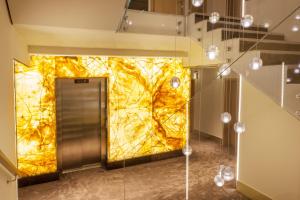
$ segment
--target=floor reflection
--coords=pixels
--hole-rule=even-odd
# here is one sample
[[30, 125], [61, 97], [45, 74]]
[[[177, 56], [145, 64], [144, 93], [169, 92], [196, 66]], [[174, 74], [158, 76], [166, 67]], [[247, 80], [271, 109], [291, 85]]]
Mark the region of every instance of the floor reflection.
[[[19, 200], [103, 200], [162, 200], [181, 200], [185, 198], [185, 159], [183, 156], [177, 158], [169, 159], [115, 170], [107, 171], [97, 168], [84, 171], [70, 173], [62, 176], [61, 180], [38, 185], [30, 186], [19, 189]], [[195, 134], [191, 141], [193, 153], [190, 159], [189, 195], [191, 200], [247, 200], [234, 189], [234, 181], [225, 184], [224, 188], [219, 188], [215, 186], [213, 179], [217, 172], [220, 164], [235, 166], [235, 160], [220, 149], [219, 143], [208, 138], [199, 137]]]

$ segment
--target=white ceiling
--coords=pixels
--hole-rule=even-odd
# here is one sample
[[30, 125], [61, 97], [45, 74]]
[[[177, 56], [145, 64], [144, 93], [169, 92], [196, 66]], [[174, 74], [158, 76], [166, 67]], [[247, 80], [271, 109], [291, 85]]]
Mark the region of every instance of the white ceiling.
[[126, 0], [8, 0], [14, 24], [40, 25], [45, 26], [51, 26], [71, 28], [93, 29], [116, 30], [123, 14]]

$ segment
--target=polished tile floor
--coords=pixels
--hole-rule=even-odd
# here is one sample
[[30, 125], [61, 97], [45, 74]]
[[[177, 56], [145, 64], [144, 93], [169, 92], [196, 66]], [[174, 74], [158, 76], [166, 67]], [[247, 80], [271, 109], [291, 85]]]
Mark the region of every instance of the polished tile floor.
[[[60, 180], [43, 184], [30, 186], [19, 189], [19, 200], [184, 200], [185, 196], [186, 166], [185, 157], [180, 157], [133, 166], [115, 170], [107, 171], [98, 168], [75, 172], [63, 175]], [[235, 160], [229, 157], [225, 152], [220, 150], [219, 144], [209, 139], [194, 137], [192, 140], [193, 153], [189, 161], [189, 200], [248, 200], [234, 190], [234, 181], [226, 183], [222, 189], [215, 186], [213, 179], [217, 172], [220, 164], [235, 166]]]

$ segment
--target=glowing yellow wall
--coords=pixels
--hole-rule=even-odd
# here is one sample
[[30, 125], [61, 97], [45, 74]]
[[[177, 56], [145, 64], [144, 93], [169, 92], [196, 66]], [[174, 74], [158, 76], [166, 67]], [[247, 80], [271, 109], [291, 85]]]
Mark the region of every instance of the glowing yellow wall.
[[[95, 57], [85, 56], [71, 57], [53, 56], [32, 56], [30, 68], [16, 61], [15, 67], [16, 101], [17, 125], [18, 167], [24, 176], [32, 176], [56, 171], [56, 140], [55, 107], [55, 77], [109, 77], [109, 95], [108, 115], [109, 120], [108, 147], [108, 162], [116, 161], [144, 156], [181, 149], [185, 141], [185, 137], [189, 127], [189, 111], [188, 102], [190, 95], [190, 71], [182, 67], [182, 59], [168, 58]], [[176, 89], [171, 88], [170, 81], [173, 76], [179, 77], [181, 81], [180, 87]]]

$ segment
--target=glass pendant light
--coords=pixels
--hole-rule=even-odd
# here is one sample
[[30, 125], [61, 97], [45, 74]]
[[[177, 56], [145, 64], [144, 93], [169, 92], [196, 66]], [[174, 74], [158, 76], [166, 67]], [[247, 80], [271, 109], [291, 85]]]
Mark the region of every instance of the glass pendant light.
[[215, 60], [217, 57], [219, 53], [219, 51], [218, 47], [214, 45], [210, 45], [207, 50], [206, 53], [207, 56], [209, 60]]
[[234, 129], [236, 133], [240, 134], [244, 132], [245, 132], [245, 130], [246, 128], [244, 123], [242, 122], [238, 122], [234, 124]]
[[222, 187], [224, 185], [224, 181], [223, 177], [219, 174], [215, 176], [214, 179], [215, 184], [219, 187]]
[[287, 78], [286, 81], [288, 83], [289, 83], [293, 80], [291, 78]]
[[294, 74], [300, 74], [300, 69], [299, 68], [295, 68], [294, 70]]
[[171, 79], [170, 83], [172, 88], [177, 89], [180, 85], [180, 79], [177, 77], [175, 76]]
[[186, 144], [182, 150], [183, 154], [186, 156], [190, 156], [192, 153], [192, 147], [190, 145]]
[[224, 76], [228, 76], [231, 72], [231, 68], [230, 68], [228, 63], [223, 64], [219, 69], [219, 73], [218, 71], [219, 75]]
[[246, 16], [243, 16], [241, 20], [241, 24], [244, 28], [248, 28], [252, 26], [254, 20], [253, 16], [249, 15], [244, 15]]
[[198, 7], [199, 7], [203, 4], [204, 0], [192, 0], [192, 2], [193, 6]]
[[260, 57], [255, 57], [251, 60], [251, 64], [250, 62], [249, 67], [253, 70], [258, 70], [262, 67], [263, 63], [262, 59], [258, 58]]
[[217, 23], [219, 21], [220, 17], [219, 13], [217, 12], [212, 12], [209, 18], [209, 22], [213, 24]]
[[234, 173], [232, 168], [228, 166], [226, 167], [222, 170], [222, 178], [226, 181], [230, 181], [234, 179]]
[[225, 112], [221, 114], [221, 121], [224, 123], [229, 123], [231, 120], [231, 114], [227, 112]]

